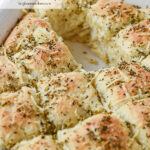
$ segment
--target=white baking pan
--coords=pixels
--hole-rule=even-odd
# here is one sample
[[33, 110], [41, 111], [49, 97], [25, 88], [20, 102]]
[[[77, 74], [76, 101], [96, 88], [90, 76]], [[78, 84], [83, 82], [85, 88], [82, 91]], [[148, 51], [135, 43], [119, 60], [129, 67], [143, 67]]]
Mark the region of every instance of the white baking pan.
[[[87, 71], [96, 70], [98, 69], [107, 66], [101, 60], [90, 51], [90, 48], [84, 45], [77, 43], [73, 43], [72, 46], [73, 54], [76, 60], [83, 65], [83, 66]], [[2, 43], [8, 35], [9, 33], [12, 29], [18, 20], [22, 15], [23, 14], [21, 10], [19, 9], [0, 9], [0, 43]], [[150, 0], [124, 0], [128, 3], [140, 6], [141, 7], [150, 7]], [[3, 6], [10, 5], [10, 0], [0, 0], [0, 8], [3, 8]], [[91, 62], [92, 60], [90, 59], [93, 59], [95, 63], [96, 64], [92, 64]]]

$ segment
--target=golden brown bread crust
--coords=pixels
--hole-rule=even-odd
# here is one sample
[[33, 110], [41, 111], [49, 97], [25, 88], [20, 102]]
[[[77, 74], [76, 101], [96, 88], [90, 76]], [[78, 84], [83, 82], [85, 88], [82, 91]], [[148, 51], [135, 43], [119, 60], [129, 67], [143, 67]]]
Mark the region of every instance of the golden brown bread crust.
[[40, 77], [52, 74], [56, 74], [62, 72], [68, 72], [73, 71], [79, 67], [79, 66], [75, 61], [72, 56], [68, 48], [64, 43], [60, 42], [49, 42], [49, 44], [39, 45], [35, 47], [35, 48], [31, 50], [31, 49], [19, 52], [12, 57], [15, 61], [16, 63], [20, 64], [25, 67], [26, 71], [31, 74], [31, 78], [40, 78]]
[[71, 127], [78, 123], [81, 120], [83, 120], [88, 117], [96, 113], [98, 113], [102, 111], [102, 107], [98, 97], [97, 92], [94, 88], [91, 83], [92, 78], [92, 74], [88, 73], [80, 72], [73, 72], [71, 73], [59, 74], [50, 78], [45, 78], [41, 79], [37, 86], [40, 92], [41, 96], [41, 103], [44, 108], [47, 115], [47, 118], [50, 123], [52, 122], [56, 127], [56, 129], [62, 129], [67, 127]]
[[150, 72], [144, 68], [138, 65], [133, 63], [129, 64], [125, 63], [121, 63], [118, 67], [114, 67], [102, 70], [98, 75], [95, 82], [98, 91], [102, 99], [103, 104], [107, 111], [113, 112], [117, 117], [124, 121], [129, 122], [132, 126], [135, 136], [143, 146], [143, 148], [149, 149], [150, 137], [149, 139], [150, 130], [149, 126], [150, 120], [150, 98], [149, 100], [150, 94]]
[[107, 28], [111, 28], [107, 31], [106, 29], [106, 32], [112, 32], [112, 34], [116, 33], [118, 31], [126, 25], [130, 24], [133, 21], [137, 21], [141, 19], [142, 18], [142, 14], [141, 13], [137, 8], [133, 6], [128, 4], [121, 1], [107, 0], [101, 0], [96, 3], [96, 4], [92, 6], [92, 14], [95, 16], [97, 16], [103, 20], [103, 25], [105, 24]]
[[[30, 32], [32, 32], [38, 27], [44, 28], [48, 31], [50, 32], [51, 29], [49, 24], [43, 20], [39, 18], [36, 18], [34, 14], [35, 13], [31, 13], [27, 14], [13, 30], [7, 39], [4, 44], [4, 46], [9, 47], [13, 54], [18, 51], [22, 49], [33, 48], [36, 43], [32, 43], [31, 34], [33, 34]], [[22, 41], [21, 45], [17, 46], [20, 41], [20, 40], [24, 40], [21, 38], [25, 38], [25, 37], [29, 38], [25, 40], [27, 40], [31, 42], [31, 43], [29, 43], [31, 45], [26, 45], [24, 44], [28, 44], [24, 42], [26, 41]], [[46, 39], [45, 40], [46, 42]], [[8, 52], [9, 54], [9, 51]]]
[[[132, 149], [130, 144], [131, 140], [128, 134], [129, 134], [127, 128], [117, 119], [107, 114], [98, 114], [87, 119], [75, 126], [74, 128], [62, 130], [63, 131], [58, 131], [58, 142], [64, 144], [64, 150], [112, 150], [127, 150]], [[137, 147], [133, 147], [138, 150], [138, 145]]]
[[5, 148], [9, 148], [11, 147], [18, 142], [25, 139], [31, 138], [36, 135], [40, 134], [44, 128], [43, 124], [44, 124], [42, 113], [41, 109], [40, 109], [36, 103], [38, 99], [36, 96], [36, 93], [34, 89], [26, 88], [28, 87], [23, 87], [22, 89], [16, 92], [12, 93], [11, 92], [3, 93], [0, 96], [0, 146], [4, 146]]
[[149, 19], [142, 21], [137, 24], [128, 27], [120, 31], [113, 40], [112, 44], [110, 48], [110, 49], [114, 50], [114, 57], [110, 60], [114, 63], [118, 62], [121, 60], [128, 62], [132, 61], [133, 60], [140, 63], [146, 56], [150, 54], [150, 19]]
[[75, 61], [68, 48], [63, 42], [61, 38], [57, 36], [57, 34], [51, 29], [50, 24], [43, 20], [36, 17], [34, 13], [28, 13], [23, 19], [15, 28], [10, 35], [6, 41], [4, 45], [5, 51], [6, 49], [6, 54], [9, 56], [12, 61], [24, 67], [27, 73], [31, 74], [31, 78], [39, 78], [46, 75], [51, 74], [56, 74], [62, 72], [69, 72], [74, 70], [81, 66], [75, 62]]
[[114, 109], [125, 103], [131, 102], [133, 100], [139, 100], [145, 98], [149, 96], [150, 88], [149, 90], [150, 84], [150, 72], [148, 71], [144, 68], [134, 63], [128, 64], [124, 62], [122, 62], [118, 67], [114, 67], [106, 69], [100, 71], [96, 79], [96, 81], [95, 83], [100, 95], [105, 99], [103, 99], [104, 105], [105, 103], [108, 108], [108, 111], [110, 107], [110, 109]]

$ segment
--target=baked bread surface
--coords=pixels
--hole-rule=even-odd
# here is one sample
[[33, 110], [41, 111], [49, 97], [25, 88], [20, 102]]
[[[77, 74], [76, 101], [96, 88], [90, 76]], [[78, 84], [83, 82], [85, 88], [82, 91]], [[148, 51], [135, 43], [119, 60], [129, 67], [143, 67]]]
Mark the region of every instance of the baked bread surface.
[[12, 150], [34, 150], [32, 149], [37, 150], [61, 150], [52, 138], [51, 136], [46, 136], [42, 135], [44, 136], [39, 136], [34, 138], [30, 140], [23, 141], [12, 148]]
[[[149, 9], [144, 9], [133, 6], [117, 0], [70, 0], [63, 0], [63, 8], [54, 10], [36, 10], [25, 15], [13, 30], [2, 47], [0, 47], [0, 149], [25, 150], [123, 150], [150, 150], [150, 64], [150, 58], [149, 54], [150, 38], [149, 34], [150, 30]], [[100, 71], [87, 72], [76, 62], [63, 39], [73, 41], [78, 41], [89, 44], [95, 53], [106, 62], [112, 65], [112, 67], [98, 70]]]
[[42, 114], [42, 110], [38, 107], [37, 102], [38, 104], [38, 98], [36, 98], [36, 94], [35, 90], [27, 87], [22, 87], [22, 89], [21, 89], [16, 92], [8, 92], [0, 94], [0, 142], [0, 146], [5, 146], [3, 147], [9, 148], [11, 147], [18, 142], [22, 140], [32, 138], [32, 137], [41, 133], [44, 131], [44, 120]]
[[10, 35], [6, 41], [4, 45], [4, 48], [5, 52], [12, 61], [16, 63], [25, 68], [26, 72], [30, 74], [31, 78], [36, 79], [46, 75], [52, 74], [56, 74], [62, 72], [68, 72], [73, 71], [79, 67], [79, 69], [81, 65], [77, 64], [68, 48], [63, 42], [62, 38], [58, 36], [57, 35], [51, 28], [50, 24], [47, 22], [37, 17], [36, 17], [34, 13], [28, 13], [23, 19], [15, 28]]
[[62, 130], [63, 131], [58, 131], [58, 142], [64, 144], [63, 148], [65, 149], [63, 150], [71, 150], [69, 149], [76, 150], [104, 150], [102, 149], [109, 150], [125, 150], [132, 149], [132, 148], [133, 144], [135, 146], [133, 149], [139, 149], [138, 144], [132, 143], [130, 147], [129, 144], [131, 139], [128, 135], [128, 131], [126, 127], [117, 119], [107, 114], [98, 114], [87, 119], [75, 126], [74, 128]]
[[53, 123], [58, 129], [62, 129], [67, 127], [71, 127], [78, 123], [78, 122], [83, 120], [92, 115], [101, 112], [103, 109], [101, 103], [98, 97], [97, 92], [94, 88], [91, 83], [92, 78], [92, 74], [83, 72], [73, 72], [71, 73], [59, 74], [50, 78], [44, 77], [46, 78], [41, 79], [39, 83], [38, 84], [39, 91], [41, 95], [41, 104], [45, 109], [47, 116], [48, 121], [53, 122]]
[[149, 137], [150, 131], [149, 124], [150, 105], [149, 107], [150, 97], [150, 72], [146, 69], [138, 65], [133, 63], [129, 64], [125, 63], [121, 63], [118, 67], [114, 67], [106, 69], [103, 70], [99, 72], [98, 76], [96, 77], [95, 84], [100, 95], [104, 106], [108, 112], [111, 112], [120, 119], [131, 124], [133, 132], [140, 143], [143, 144], [143, 149], [150, 149], [149, 145], [150, 140]]

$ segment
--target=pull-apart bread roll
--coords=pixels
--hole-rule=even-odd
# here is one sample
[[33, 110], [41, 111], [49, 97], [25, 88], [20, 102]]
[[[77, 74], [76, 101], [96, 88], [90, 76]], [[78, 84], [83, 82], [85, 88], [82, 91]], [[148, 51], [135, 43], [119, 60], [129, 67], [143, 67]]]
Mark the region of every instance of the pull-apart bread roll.
[[105, 114], [98, 114], [87, 119], [77, 125], [73, 128], [63, 130], [58, 132], [57, 137], [58, 135], [58, 142], [63, 145], [64, 150], [141, 150], [140, 146], [132, 139], [131, 139], [129, 135], [130, 135], [128, 128], [122, 123], [117, 119], [109, 115]]
[[102, 102], [107, 111], [111, 111], [112, 112], [118, 117], [122, 120], [128, 122], [132, 125], [133, 131], [136, 137], [146, 150], [150, 148], [150, 72], [144, 68], [138, 65], [133, 63], [129, 64], [122, 62], [118, 67], [114, 67], [106, 69], [100, 71], [96, 78], [95, 83], [97, 89], [102, 99]]
[[50, 78], [47, 77], [40, 80], [38, 84], [38, 88], [41, 95], [41, 99], [42, 99], [41, 103], [43, 106], [45, 110], [47, 117], [49, 123], [53, 123], [56, 127], [56, 129], [62, 129], [68, 127], [70, 127], [78, 123], [79, 121], [84, 119], [94, 114], [102, 111], [102, 106], [97, 95], [97, 92], [91, 84], [92, 74], [88, 73], [77, 72], [73, 72], [71, 73], [59, 74]]
[[119, 108], [122, 105], [132, 101], [133, 100], [139, 100], [145, 98], [147, 98], [150, 94], [149, 95], [150, 89], [150, 72], [144, 68], [136, 64], [132, 63], [128, 64], [124, 62], [121, 62], [118, 67], [114, 67], [108, 68], [101, 70], [97, 76], [95, 81], [96, 87], [98, 91], [101, 96], [103, 104], [107, 107], [105, 107], [108, 111], [111, 109], [115, 110]]
[[0, 94], [0, 147], [9, 148], [11, 147], [18, 142], [22, 141], [20, 140], [31, 138], [39, 134], [43, 131], [45, 130], [44, 123], [42, 115], [42, 111], [38, 106], [36, 103], [37, 100], [35, 91], [32, 89], [25, 87], [22, 88], [22, 89], [14, 93], [9, 92]]
[[69, 72], [74, 70], [78, 68], [79, 67], [78, 65], [73, 58], [68, 48], [63, 42], [61, 38], [57, 36], [57, 35], [51, 28], [49, 24], [45, 21], [36, 17], [34, 13], [29, 13], [29, 14], [25, 16], [21, 22], [17, 25], [8, 38], [5, 43], [4, 48], [5, 53], [16, 63], [20, 64], [21, 65], [25, 68], [27, 73], [32, 74], [30, 75], [34, 78], [38, 78], [52, 73], [53, 74], [61, 72]]
[[135, 137], [143, 147], [144, 150], [149, 150], [150, 148], [150, 98], [148, 97], [149, 98], [144, 98], [139, 100], [135, 100], [124, 105], [123, 105], [119, 108], [114, 113], [117, 117], [123, 121], [130, 123], [132, 127], [133, 132]]
[[27, 84], [27, 77], [24, 73], [24, 72], [23, 68], [22, 68], [18, 66], [12, 62], [6, 57], [4, 56], [0, 56], [0, 93], [2, 92], [9, 91], [7, 90], [12, 91], [19, 89], [22, 86], [26, 84]]
[[36, 14], [40, 17], [47, 20], [47, 21], [51, 23], [53, 29], [66, 40], [76, 41], [83, 42], [87, 42], [89, 38], [90, 31], [89, 26], [86, 21], [87, 9], [87, 7], [97, 1], [98, 0], [62, 0], [62, 8], [60, 9], [35, 9]]
[[110, 48], [111, 49], [111, 53], [110, 58], [111, 62], [116, 63], [121, 60], [123, 60], [127, 62], [129, 62], [132, 60], [133, 60], [140, 63], [144, 57], [145, 59], [145, 57], [150, 54], [150, 19], [148, 19], [140, 22], [139, 23], [132, 26], [130, 26], [120, 31], [114, 39], [113, 43]]
[[30, 140], [23, 141], [18, 144], [11, 149], [12, 150], [61, 150], [61, 149], [52, 138], [52, 136], [39, 136], [37, 137], [36, 137]]
[[144, 19], [144, 13], [142, 13], [139, 9], [135, 7], [118, 0], [100, 0], [95, 4], [93, 5], [91, 9], [89, 9], [87, 16], [87, 21], [88, 21], [92, 31], [91, 34], [91, 39], [90, 46], [92, 46], [93, 50], [100, 58], [109, 63], [109, 58], [112, 50], [109, 50], [108, 47], [107, 47], [113, 36], [114, 36], [123, 28], [130, 24], [132, 24], [141, 20]]

